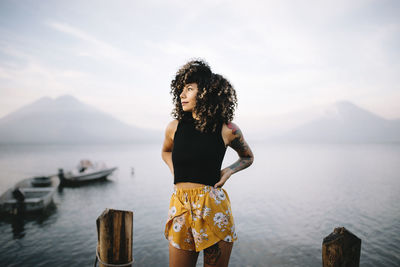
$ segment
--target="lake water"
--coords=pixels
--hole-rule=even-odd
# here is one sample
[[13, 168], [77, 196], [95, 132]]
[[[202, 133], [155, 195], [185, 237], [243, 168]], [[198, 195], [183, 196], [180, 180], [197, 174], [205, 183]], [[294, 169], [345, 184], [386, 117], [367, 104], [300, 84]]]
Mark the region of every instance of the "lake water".
[[[251, 167], [233, 175], [224, 187], [228, 192], [239, 238], [233, 247], [230, 266], [321, 266], [322, 240], [338, 226], [343, 226], [362, 239], [361, 266], [400, 266], [400, 144], [384, 145], [380, 144], [356, 145], [275, 145], [250, 143], [256, 159]], [[168, 266], [168, 244], [163, 235], [173, 180], [168, 168], [161, 158], [161, 144], [133, 145], [78, 146], [65, 145], [29, 146], [0, 146], [0, 192], [4, 191], [20, 179], [38, 175], [57, 173], [58, 168], [62, 167], [67, 170], [75, 167], [81, 158], [104, 161], [109, 166], [118, 166], [118, 171], [109, 177], [110, 182], [102, 182], [75, 188], [65, 188], [55, 194], [55, 205], [43, 215], [16, 219], [2, 218], [0, 222], [0, 266], [93, 266], [97, 241], [96, 220], [106, 207], [134, 211], [133, 246], [134, 266]], [[229, 148], [222, 167], [232, 164], [236, 159], [235, 152]], [[198, 266], [202, 266], [202, 253], [199, 258]], [[131, 176], [131, 167], [136, 170]]]

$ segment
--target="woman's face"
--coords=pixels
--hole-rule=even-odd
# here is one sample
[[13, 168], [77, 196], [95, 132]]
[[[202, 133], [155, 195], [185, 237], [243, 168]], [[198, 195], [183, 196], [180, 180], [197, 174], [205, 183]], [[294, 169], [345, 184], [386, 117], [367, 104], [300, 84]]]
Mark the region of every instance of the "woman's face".
[[198, 88], [197, 83], [190, 83], [185, 85], [180, 95], [181, 102], [183, 110], [184, 111], [193, 111], [194, 108], [196, 104], [196, 97], [198, 90]]

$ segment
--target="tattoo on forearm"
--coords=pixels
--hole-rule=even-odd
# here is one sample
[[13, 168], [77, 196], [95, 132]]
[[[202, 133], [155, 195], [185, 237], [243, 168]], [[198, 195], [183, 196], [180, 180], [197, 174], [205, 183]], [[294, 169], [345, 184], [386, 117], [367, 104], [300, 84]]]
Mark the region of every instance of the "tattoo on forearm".
[[219, 247], [218, 243], [215, 244], [209, 247], [204, 250], [204, 262], [209, 265], [216, 265], [221, 255], [221, 250]]
[[240, 157], [240, 159], [230, 166], [227, 168], [230, 168], [233, 172], [234, 173], [245, 168], [246, 168], [252, 164], [253, 160], [253, 154], [247, 143], [244, 141], [243, 136], [239, 128], [234, 124], [229, 122], [228, 127], [228, 128], [232, 130], [232, 132], [235, 136], [235, 138], [230, 142], [230, 146], [235, 150], [236, 150]]
[[253, 161], [252, 158], [240, 158], [240, 159], [236, 161], [236, 162], [229, 166], [227, 167], [229, 168], [234, 172], [232, 173], [238, 172], [238, 171], [246, 168], [251, 165]]

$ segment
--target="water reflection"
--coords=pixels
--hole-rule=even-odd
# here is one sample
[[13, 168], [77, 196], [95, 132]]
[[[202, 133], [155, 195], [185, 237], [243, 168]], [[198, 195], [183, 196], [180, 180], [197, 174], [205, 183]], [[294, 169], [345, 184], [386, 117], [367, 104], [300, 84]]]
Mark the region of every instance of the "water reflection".
[[18, 216], [12, 216], [15, 218], [13, 218], [11, 223], [13, 236], [13, 239], [20, 239], [24, 237], [25, 235], [25, 219], [20, 215], [16, 215]]
[[13, 235], [13, 239], [20, 239], [26, 236], [26, 230], [25, 225], [31, 223], [41, 226], [49, 224], [53, 224], [56, 220], [57, 216], [52, 216], [57, 213], [57, 205], [53, 202], [45, 209], [38, 212], [30, 213], [24, 212], [24, 210], [20, 208], [20, 212], [16, 215], [4, 214], [3, 213], [1, 221], [7, 224], [11, 225]]
[[91, 186], [101, 185], [105, 185], [111, 183], [112, 183], [112, 181], [106, 178], [102, 178], [104, 179], [91, 180], [87, 181], [82, 181], [78, 183], [72, 183], [62, 184], [62, 182], [59, 186], [59, 191], [62, 191], [63, 188], [75, 188]]

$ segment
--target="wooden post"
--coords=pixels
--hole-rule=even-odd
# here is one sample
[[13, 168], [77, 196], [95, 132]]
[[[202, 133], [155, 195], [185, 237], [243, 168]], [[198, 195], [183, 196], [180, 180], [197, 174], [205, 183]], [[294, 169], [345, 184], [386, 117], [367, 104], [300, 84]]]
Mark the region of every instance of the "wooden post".
[[133, 262], [132, 251], [132, 240], [133, 218], [133, 212], [109, 209], [107, 209], [96, 219], [98, 237], [97, 254], [99, 261], [99, 266], [106, 267], [106, 265], [101, 264], [102, 262], [108, 264], [120, 264], [126, 266], [133, 266], [127, 263]]
[[343, 227], [339, 227], [334, 229], [332, 233], [323, 239], [322, 250], [322, 255], [323, 267], [358, 267], [360, 261], [361, 239], [360, 239], [349, 231]]

